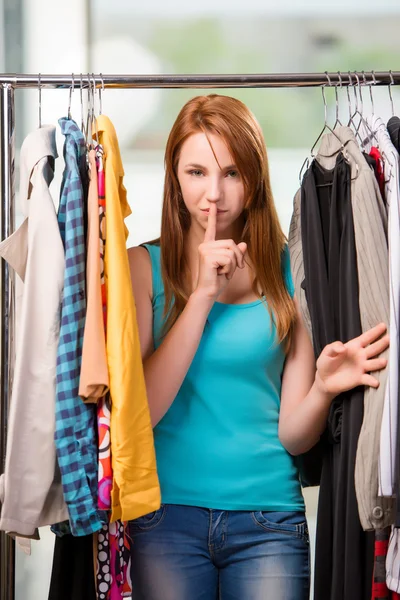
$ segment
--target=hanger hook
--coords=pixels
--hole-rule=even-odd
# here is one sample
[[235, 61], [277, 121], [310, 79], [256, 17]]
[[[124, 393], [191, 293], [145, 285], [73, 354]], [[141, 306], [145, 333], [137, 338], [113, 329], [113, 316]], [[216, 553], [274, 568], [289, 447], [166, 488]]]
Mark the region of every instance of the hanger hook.
[[336, 108], [337, 112], [336, 113], [336, 117], [337, 123], [341, 124], [340, 120], [339, 119], [339, 104], [338, 91], [338, 87], [339, 85], [341, 90], [343, 86], [343, 84], [341, 74], [340, 70], [339, 72], [338, 70], [337, 75], [338, 73], [339, 83], [337, 83], [335, 87], [336, 103]]
[[374, 104], [372, 90], [372, 85], [376, 86], [376, 80], [374, 72], [374, 70], [371, 71], [372, 80], [369, 84], [370, 96], [372, 108], [372, 114], [374, 114]]
[[363, 114], [363, 105], [362, 90], [360, 82], [360, 79], [357, 71], [354, 71], [355, 76], [357, 81], [358, 90], [360, 102], [360, 109], [359, 111], [362, 117]]
[[370, 91], [371, 98], [372, 104], [372, 111], [373, 109], [373, 102], [371, 92], [371, 86], [368, 82], [365, 73], [364, 69], [362, 72], [363, 80], [363, 84], [364, 86], [368, 86]]
[[321, 90], [324, 104], [324, 110], [325, 120], [324, 124], [326, 128], [327, 125], [327, 104], [326, 100], [325, 93], [324, 89], [326, 84], [325, 84], [321, 86]]
[[83, 76], [81, 72], [80, 75], [80, 94], [81, 114], [81, 129], [83, 134], [85, 130], [84, 121], [84, 117], [83, 112], [84, 114], [83, 99]]
[[[98, 137], [97, 118], [95, 112], [95, 97], [97, 85], [96, 80], [94, 73], [92, 73], [93, 83], [93, 103], [92, 124], [92, 140], [93, 138], [93, 130], [94, 132], [94, 138], [96, 142], [96, 148], [98, 144]], [[100, 88], [98, 89], [99, 93], [100, 93]]]
[[104, 92], [104, 82], [103, 77], [101, 72], [100, 74], [101, 86], [99, 89], [99, 115], [102, 115], [102, 92]]
[[[327, 79], [329, 87], [332, 87], [332, 83], [329, 75], [327, 71], [324, 72], [324, 73]], [[338, 114], [337, 97], [336, 95], [336, 97], [336, 118]], [[337, 92], [336, 87], [335, 85], [335, 92]], [[325, 125], [327, 120], [325, 118]]]
[[332, 85], [332, 83], [329, 75], [327, 71], [324, 72], [328, 82], [329, 87], [333, 86]]
[[348, 99], [349, 117], [349, 123], [350, 123], [352, 119], [352, 115], [351, 110], [352, 110], [351, 106], [351, 102], [349, 88], [350, 87], [353, 85], [351, 76], [350, 71], [348, 71], [348, 75], [349, 79], [348, 85], [346, 88], [347, 95]]
[[[355, 108], [355, 113], [358, 113], [359, 111], [358, 99], [356, 87], [355, 83], [352, 82], [352, 86], [353, 88], [356, 105]], [[350, 75], [350, 70], [349, 72], [349, 77]]]
[[41, 101], [41, 75], [39, 72], [38, 77], [38, 83], [39, 101], [39, 128], [41, 128], [42, 124], [41, 114], [42, 110]]
[[75, 84], [74, 77], [74, 73], [72, 73], [72, 79], [71, 86], [69, 92], [68, 114], [68, 119], [72, 119], [71, 112], [72, 94], [73, 91], [75, 86], [73, 85]]
[[90, 77], [90, 73], [87, 73], [88, 90], [87, 99], [87, 105], [86, 126], [85, 137], [87, 146], [89, 143], [89, 137], [91, 132], [90, 130], [90, 126], [92, 110], [92, 83]]
[[338, 88], [339, 84], [341, 89], [342, 87], [342, 81], [341, 76], [339, 71], [336, 73], [338, 74], [339, 82], [335, 84], [335, 92], [336, 112], [336, 117], [334, 129], [336, 125], [336, 124], [340, 124], [339, 115], [339, 105]]
[[392, 116], [394, 116], [395, 115], [394, 106], [391, 90], [391, 86], [394, 85], [394, 81], [393, 77], [392, 72], [393, 71], [389, 70], [390, 80], [391, 80], [389, 85], [388, 87], [391, 104], [392, 112]]

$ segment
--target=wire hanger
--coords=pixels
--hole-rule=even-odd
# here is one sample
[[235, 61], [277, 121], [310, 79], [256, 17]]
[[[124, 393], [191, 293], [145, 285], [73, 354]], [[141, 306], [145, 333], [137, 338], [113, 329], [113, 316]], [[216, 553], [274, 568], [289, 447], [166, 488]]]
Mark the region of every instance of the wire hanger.
[[104, 82], [103, 77], [101, 72], [100, 74], [101, 84], [101, 88], [99, 88], [99, 115], [102, 115], [102, 92], [104, 92]]
[[[93, 94], [92, 117], [92, 121], [91, 125], [92, 137], [94, 144], [95, 149], [97, 148], [98, 142], [98, 138], [97, 119], [95, 111], [96, 90], [97, 86], [95, 76], [93, 72], [92, 74], [93, 86]], [[100, 87], [98, 91], [100, 95]]]
[[42, 126], [42, 116], [41, 93], [41, 75], [39, 72], [38, 77], [38, 86], [39, 104], [39, 128], [43, 127]]
[[359, 138], [360, 143], [362, 143], [358, 130], [359, 130], [359, 124], [357, 125], [354, 119], [357, 115], [360, 115], [358, 108], [358, 100], [355, 88], [354, 89], [354, 93], [356, 102], [355, 110], [352, 113], [352, 107], [349, 88], [354, 88], [356, 87], [352, 79], [350, 71], [348, 71], [348, 75], [349, 81], [347, 89], [348, 104], [349, 110], [349, 120], [347, 125], [348, 127], [353, 126], [355, 136]]
[[[324, 104], [324, 124], [323, 128], [314, 144], [311, 149], [310, 153], [312, 158], [316, 158], [314, 151], [319, 141], [323, 135], [326, 130], [330, 131], [340, 143], [342, 151], [345, 151], [344, 145], [334, 130], [328, 125], [327, 118], [327, 105], [324, 88], [326, 87], [326, 83], [321, 86], [321, 90]], [[331, 84], [331, 82], [328, 74], [326, 73], [327, 78], [329, 83]]]
[[[342, 141], [338, 136], [334, 130], [328, 125], [327, 118], [327, 105], [324, 88], [326, 87], [326, 84], [321, 84], [321, 91], [324, 104], [324, 124], [323, 128], [312, 147], [310, 153], [311, 158], [314, 159], [316, 158], [314, 151], [319, 141], [327, 129], [337, 139], [340, 144], [340, 151], [342, 152], [345, 159], [348, 162], [349, 157], [345, 147]], [[307, 170], [310, 164], [308, 156], [303, 163], [299, 175], [300, 184], [301, 183], [303, 171], [305, 166], [307, 165]], [[332, 85], [330, 78], [327, 72], [325, 72], [329, 84]], [[331, 155], [324, 155], [324, 157], [328, 158], [338, 153], [336, 151]], [[357, 172], [356, 178], [358, 175], [359, 169], [357, 163], [355, 163]]]
[[[363, 103], [362, 90], [358, 73], [355, 70], [354, 74], [357, 81], [357, 84], [360, 102], [360, 109], [358, 103], [358, 97], [357, 99], [356, 114], [359, 115], [360, 119], [357, 129], [357, 135], [360, 141], [361, 150], [362, 148], [363, 150], [368, 140], [371, 141], [374, 139], [375, 143], [374, 145], [379, 146], [378, 140], [375, 133], [367, 121], [364, 116], [363, 109]], [[362, 124], [367, 132], [367, 140], [362, 140], [360, 132], [360, 128]], [[354, 86], [354, 90], [356, 91], [356, 86]]]
[[92, 135], [91, 121], [92, 115], [92, 86], [89, 72], [87, 74], [88, 85], [87, 94], [87, 108], [86, 121], [85, 138], [87, 150], [88, 152], [92, 148], [93, 144]]
[[[342, 80], [340, 71], [337, 72], [339, 79], [339, 83], [335, 84], [335, 91], [336, 111], [336, 119], [332, 129], [335, 129], [338, 125], [343, 127], [342, 123], [339, 118], [339, 104], [338, 91], [338, 87], [340, 84], [340, 89], [342, 89]], [[329, 83], [331, 84], [329, 76], [327, 72], [325, 72], [325, 73], [328, 78]]]
[[81, 130], [86, 139], [84, 117], [83, 96], [83, 77], [81, 72], [80, 77], [80, 95], [81, 115]]
[[72, 73], [72, 81], [71, 86], [69, 92], [69, 96], [68, 111], [67, 115], [70, 120], [72, 119], [71, 111], [72, 95], [72, 94], [74, 90], [74, 73]]
[[395, 85], [394, 84], [394, 80], [393, 77], [392, 72], [393, 71], [389, 70], [390, 80], [391, 80], [389, 85], [388, 86], [389, 95], [391, 104], [392, 112], [392, 116], [395, 116], [395, 113], [393, 100], [391, 90], [391, 86]]
[[[374, 108], [374, 104], [372, 90], [372, 83], [370, 83], [370, 96], [372, 108], [372, 114], [375, 114]], [[373, 69], [371, 72], [372, 79], [373, 81], [373, 85], [376, 86], [377, 84], [375, 74]]]

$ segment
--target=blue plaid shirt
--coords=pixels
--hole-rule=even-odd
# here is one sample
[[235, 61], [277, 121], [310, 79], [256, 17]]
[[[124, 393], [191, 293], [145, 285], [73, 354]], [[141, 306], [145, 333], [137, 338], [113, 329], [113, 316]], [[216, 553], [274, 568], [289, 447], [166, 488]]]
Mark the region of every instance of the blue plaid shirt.
[[[61, 473], [64, 496], [68, 509], [72, 534], [78, 536], [88, 535], [101, 529], [106, 520], [105, 514], [97, 508], [97, 440], [95, 431], [96, 419], [96, 407], [92, 404], [84, 404], [78, 394], [86, 305], [85, 282], [86, 249], [85, 244], [85, 196], [86, 146], [83, 136], [75, 121], [62, 117], [58, 122], [65, 137], [64, 151], [65, 167], [62, 183], [58, 219], [59, 227], [65, 250], [66, 265], [65, 270], [60, 335], [57, 357], [56, 386], [56, 428], [55, 439], [58, 461]], [[60, 525], [53, 528], [58, 534], [66, 530]]]

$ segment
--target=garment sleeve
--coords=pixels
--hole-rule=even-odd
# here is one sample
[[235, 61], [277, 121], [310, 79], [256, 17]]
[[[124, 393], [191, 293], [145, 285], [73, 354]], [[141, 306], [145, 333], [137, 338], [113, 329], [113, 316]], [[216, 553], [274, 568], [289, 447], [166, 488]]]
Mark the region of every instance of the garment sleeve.
[[295, 287], [293, 281], [291, 270], [290, 261], [290, 257], [288, 245], [286, 244], [283, 251], [282, 256], [282, 270], [285, 283], [288, 291], [291, 297], [293, 298], [295, 291]]

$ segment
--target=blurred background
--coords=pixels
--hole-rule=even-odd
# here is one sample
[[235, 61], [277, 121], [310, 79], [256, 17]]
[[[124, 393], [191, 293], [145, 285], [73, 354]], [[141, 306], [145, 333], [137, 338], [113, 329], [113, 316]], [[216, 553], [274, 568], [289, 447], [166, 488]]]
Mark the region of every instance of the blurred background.
[[[323, 4], [318, 0], [254, 0], [240, 1], [204, 0], [200, 3], [189, 3], [185, 0], [150, 0], [145, 2], [126, 0], [71, 0], [65, 2], [50, 0], [0, 0], [0, 72], [74, 74], [77, 79], [81, 73], [126, 74], [221, 74], [293, 72], [400, 70], [400, 0], [328, 0]], [[155, 90], [106, 90], [102, 96], [103, 111], [114, 123], [119, 139], [125, 171], [125, 183], [132, 214], [127, 220], [130, 246], [159, 236], [163, 180], [163, 154], [168, 133], [180, 109], [187, 99], [211, 90]], [[299, 184], [300, 169], [324, 125], [324, 107], [320, 89], [274, 89], [212, 90], [242, 99], [251, 109], [262, 126], [269, 155], [273, 192], [283, 228], [288, 233], [293, 198]], [[41, 600], [47, 598], [54, 540], [49, 530], [43, 529], [41, 542], [33, 542], [31, 557], [17, 550], [16, 600]], [[17, 190], [18, 186], [18, 150], [27, 133], [38, 126], [38, 90], [16, 90]], [[42, 95], [42, 123], [56, 123], [60, 117], [67, 116], [69, 90], [43, 90]], [[391, 114], [388, 88], [373, 89], [375, 112], [387, 120]], [[318, 489], [305, 490], [313, 548]], [[62, 137], [58, 131], [59, 156], [52, 192], [56, 201], [62, 174]], [[342, 122], [348, 121], [348, 102], [345, 90], [339, 90], [339, 111]], [[327, 89], [328, 122], [335, 122], [335, 97], [333, 89]], [[79, 89], [72, 96], [72, 116], [81, 123], [81, 110]], [[369, 92], [363, 93], [365, 114], [371, 109]], [[399, 89], [393, 89], [394, 106], [400, 111]], [[17, 223], [20, 218], [17, 194]]]

